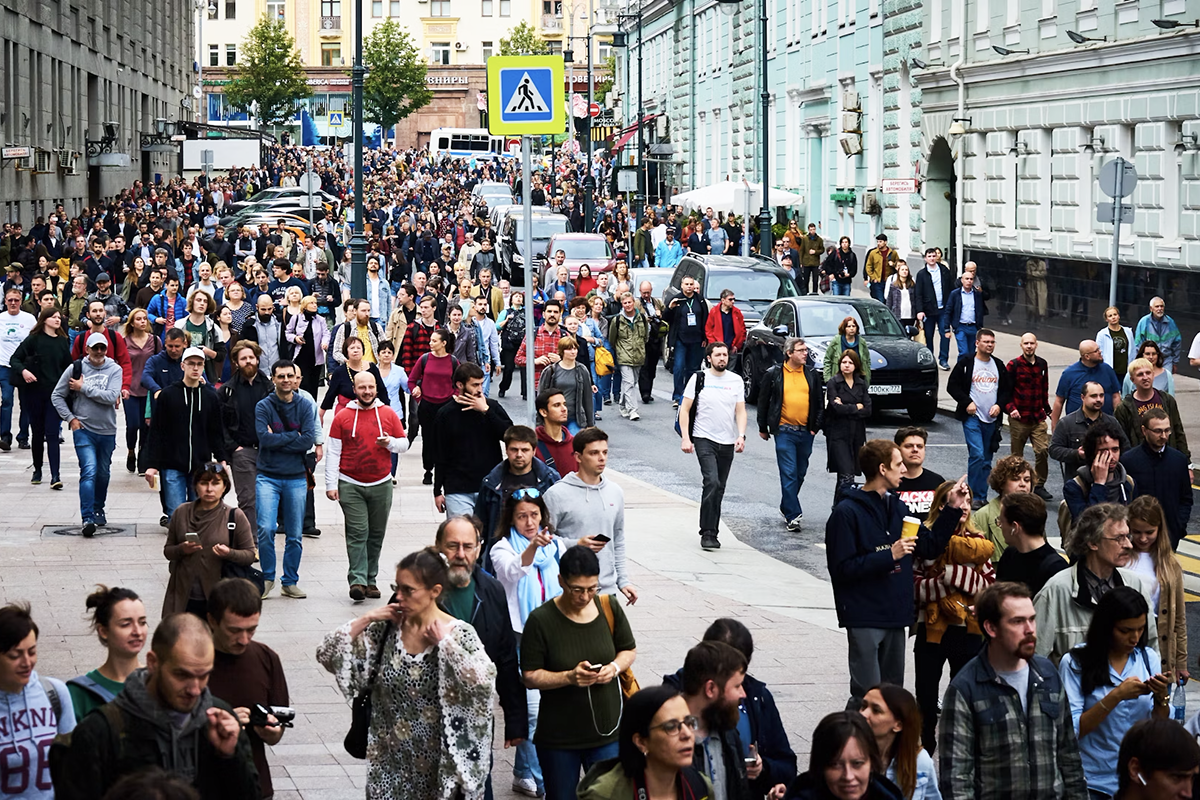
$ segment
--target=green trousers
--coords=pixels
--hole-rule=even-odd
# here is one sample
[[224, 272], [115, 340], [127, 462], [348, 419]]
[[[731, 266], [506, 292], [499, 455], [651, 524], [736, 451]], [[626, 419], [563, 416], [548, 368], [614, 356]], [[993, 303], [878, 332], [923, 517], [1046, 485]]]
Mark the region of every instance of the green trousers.
[[339, 479], [338, 485], [339, 499], [345, 522], [345, 535], [348, 560], [348, 584], [368, 586], [376, 583], [380, 556], [392, 503], [393, 487], [389, 479], [372, 486], [362, 486]]

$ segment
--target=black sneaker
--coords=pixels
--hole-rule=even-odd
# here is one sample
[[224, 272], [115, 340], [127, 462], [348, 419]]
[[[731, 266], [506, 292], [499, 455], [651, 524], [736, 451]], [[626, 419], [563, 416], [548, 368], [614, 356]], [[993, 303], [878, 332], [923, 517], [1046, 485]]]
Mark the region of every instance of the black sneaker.
[[94, 513], [93, 518], [94, 521], [98, 527], [105, 527], [107, 524], [106, 514], [102, 511], [98, 511]]
[[427, 470], [424, 475], [422, 482], [423, 485], [432, 485], [433, 479], [432, 472]]
[[169, 525], [170, 519], [169, 515], [164, 514], [160, 516], [159, 523], [161, 527], [167, 528]]
[[51, 483], [51, 489], [56, 490], [61, 490], [65, 487], [62, 481], [58, 476], [52, 476]]
[[97, 529], [97, 525], [92, 520], [84, 524], [82, 528], [82, 534], [84, 538], [93, 538]]
[[42, 474], [41, 470], [34, 470], [31, 479], [31, 485], [40, 485], [42, 482]]
[[27, 450], [32, 449], [28, 440], [18, 440], [18, 445], [19, 449], [23, 450]]
[[11, 448], [12, 442], [12, 435], [4, 435], [0, 437], [0, 451], [8, 452]]
[[317, 528], [313, 528], [311, 529], [307, 529], [302, 531], [302, 536], [310, 538], [317, 538], [321, 536], [321, 530]]
[[655, 398], [652, 396], [645, 396], [642, 401], [648, 404], [653, 403], [655, 402]]
[[1038, 484], [1035, 488], [1033, 493], [1045, 501], [1049, 501], [1053, 499], [1053, 495], [1045, 488], [1044, 484]]
[[136, 472], [136, 455], [132, 450], [127, 454], [126, 467], [128, 472], [132, 473]]
[[710, 551], [720, 549], [720, 543], [717, 534], [712, 532], [703, 532], [701, 535], [701, 548], [706, 551]]

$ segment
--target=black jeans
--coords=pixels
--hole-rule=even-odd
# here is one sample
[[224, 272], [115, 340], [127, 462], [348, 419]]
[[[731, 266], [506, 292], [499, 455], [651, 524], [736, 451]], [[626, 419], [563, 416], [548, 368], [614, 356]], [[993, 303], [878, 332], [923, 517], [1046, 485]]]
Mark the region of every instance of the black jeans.
[[817, 266], [802, 266], [801, 273], [800, 289], [802, 293], [809, 293], [809, 285], [811, 281], [811, 293], [815, 294], [819, 293], [820, 277], [820, 268]]
[[647, 401], [651, 395], [655, 376], [662, 358], [663, 342], [661, 338], [650, 338], [647, 342], [645, 359], [639, 371], [639, 387], [642, 399]]
[[693, 443], [700, 467], [703, 483], [700, 512], [700, 533], [710, 532], [714, 535], [718, 533], [723, 498], [728, 477], [734, 458], [735, 446], [717, 443], [705, 438], [694, 438]]
[[940, 643], [927, 642], [926, 624], [922, 621], [917, 627], [914, 646], [915, 694], [923, 718], [922, 743], [925, 749], [932, 754], [936, 746], [936, 727], [939, 715], [939, 686], [946, 661], [950, 663], [950, 678], [954, 678], [965, 664], [979, 653], [983, 645], [982, 635], [968, 633], [965, 626], [950, 625], [944, 633]]
[[446, 403], [434, 403], [420, 399], [417, 408], [417, 417], [424, 432], [422, 443], [422, 459], [424, 470], [430, 473], [434, 468], [434, 445], [430, 438], [434, 419], [438, 412]]
[[515, 362], [516, 350], [506, 349], [501, 351], [501, 360], [503, 368], [499, 391], [503, 393], [507, 392], [512, 383], [514, 371], [520, 375], [521, 394], [523, 400], [527, 398], [527, 378], [525, 368], [516, 366]]

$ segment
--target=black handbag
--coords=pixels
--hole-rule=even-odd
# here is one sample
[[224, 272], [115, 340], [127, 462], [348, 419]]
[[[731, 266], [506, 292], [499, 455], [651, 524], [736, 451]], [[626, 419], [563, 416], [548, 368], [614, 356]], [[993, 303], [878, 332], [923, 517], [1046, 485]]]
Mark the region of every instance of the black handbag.
[[[261, 571], [251, 565], [241, 565], [228, 560], [222, 560], [221, 578], [239, 578], [247, 580], [254, 584], [261, 595], [265, 588], [265, 576]], [[227, 525], [229, 533], [229, 546], [233, 546], [233, 535], [236, 527], [234, 519], [234, 508], [229, 508]]]
[[344, 749], [350, 756], [360, 759], [365, 759], [367, 754], [368, 734], [372, 712], [372, 690], [380, 668], [387, 639], [394, 625], [388, 622], [379, 643], [375, 659], [366, 685], [355, 697], [352, 704], [352, 725], [343, 742]]

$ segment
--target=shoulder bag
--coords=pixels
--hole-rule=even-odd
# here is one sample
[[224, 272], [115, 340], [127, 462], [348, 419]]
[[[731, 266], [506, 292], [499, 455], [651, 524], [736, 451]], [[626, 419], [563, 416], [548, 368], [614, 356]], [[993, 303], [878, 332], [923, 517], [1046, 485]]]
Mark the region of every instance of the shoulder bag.
[[380, 639], [372, 668], [365, 687], [358, 693], [352, 704], [352, 725], [344, 740], [343, 745], [348, 754], [359, 759], [365, 759], [367, 755], [368, 734], [372, 712], [372, 701], [371, 696], [386, 648], [387, 639], [393, 628], [393, 624], [388, 622]]
[[[628, 700], [639, 690], [640, 686], [630, 667], [619, 673], [619, 680], [623, 697]], [[608, 595], [600, 595], [598, 599], [608, 625], [611, 634], [615, 634], [614, 614], [612, 608], [612, 597]]]
[[[239, 578], [247, 580], [254, 584], [261, 595], [265, 588], [265, 577], [263, 573], [251, 565], [238, 564], [230, 560], [222, 559], [221, 578]], [[236, 528], [234, 513], [236, 509], [230, 508], [228, 514], [227, 526], [229, 534], [229, 548], [234, 549], [234, 532]]]

